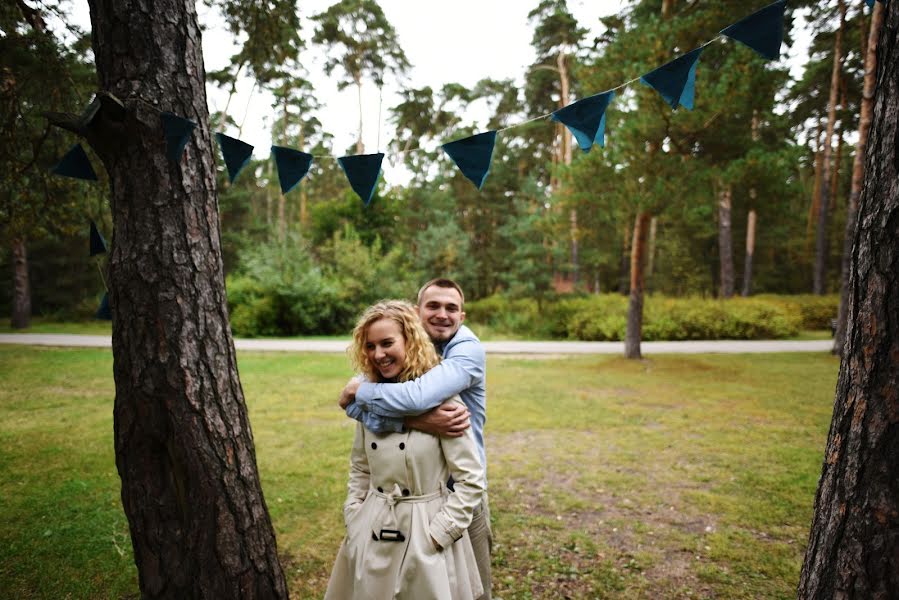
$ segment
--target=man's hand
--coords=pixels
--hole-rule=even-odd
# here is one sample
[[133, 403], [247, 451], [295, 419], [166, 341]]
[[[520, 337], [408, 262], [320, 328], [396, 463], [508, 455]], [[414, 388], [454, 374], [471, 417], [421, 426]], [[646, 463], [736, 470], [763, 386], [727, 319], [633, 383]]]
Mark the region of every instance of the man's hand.
[[442, 404], [427, 412], [415, 417], [406, 417], [404, 422], [407, 427], [435, 435], [441, 435], [449, 437], [461, 437], [470, 426], [469, 418], [470, 414], [465, 405], [455, 402], [450, 402]]
[[361, 382], [353, 377], [346, 385], [341, 392], [338, 403], [341, 409], [346, 409], [348, 405], [355, 400], [355, 396]]

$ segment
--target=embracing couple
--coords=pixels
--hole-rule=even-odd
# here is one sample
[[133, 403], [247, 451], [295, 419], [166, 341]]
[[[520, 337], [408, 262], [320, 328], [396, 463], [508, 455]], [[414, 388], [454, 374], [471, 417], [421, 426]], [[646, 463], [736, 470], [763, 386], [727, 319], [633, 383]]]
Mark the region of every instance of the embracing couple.
[[354, 330], [350, 353], [354, 367], [361, 376], [348, 382], [338, 401], [349, 417], [357, 420], [344, 516], [347, 531], [336, 558], [326, 594], [326, 599], [455, 599], [473, 600], [490, 598], [491, 576], [490, 557], [492, 543], [486, 487], [486, 458], [482, 433], [486, 415], [485, 352], [478, 338], [464, 324], [464, 295], [458, 284], [446, 278], [428, 281], [419, 292], [416, 306], [400, 300], [382, 301], [364, 311]]

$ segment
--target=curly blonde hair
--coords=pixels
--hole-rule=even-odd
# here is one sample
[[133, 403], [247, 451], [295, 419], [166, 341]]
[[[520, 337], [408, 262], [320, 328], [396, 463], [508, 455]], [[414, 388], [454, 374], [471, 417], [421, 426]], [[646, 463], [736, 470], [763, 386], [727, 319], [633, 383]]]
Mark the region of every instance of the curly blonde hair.
[[408, 302], [400, 300], [387, 300], [379, 302], [365, 310], [358, 320], [353, 332], [353, 342], [349, 352], [354, 370], [366, 375], [370, 381], [381, 381], [382, 377], [376, 367], [369, 359], [365, 347], [368, 329], [374, 322], [383, 319], [391, 319], [399, 325], [405, 342], [405, 365], [396, 379], [401, 382], [417, 378], [438, 364], [440, 360], [433, 345], [423, 327], [414, 306]]

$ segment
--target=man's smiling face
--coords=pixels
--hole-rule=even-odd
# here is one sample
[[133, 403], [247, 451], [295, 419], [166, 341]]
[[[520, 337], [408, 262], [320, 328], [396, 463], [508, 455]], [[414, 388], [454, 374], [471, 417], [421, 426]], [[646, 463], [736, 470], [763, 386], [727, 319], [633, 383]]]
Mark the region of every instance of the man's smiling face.
[[418, 313], [425, 329], [431, 339], [436, 343], [444, 342], [452, 338], [458, 330], [465, 318], [465, 314], [462, 310], [462, 297], [455, 288], [446, 288], [433, 285], [423, 291], [418, 308]]

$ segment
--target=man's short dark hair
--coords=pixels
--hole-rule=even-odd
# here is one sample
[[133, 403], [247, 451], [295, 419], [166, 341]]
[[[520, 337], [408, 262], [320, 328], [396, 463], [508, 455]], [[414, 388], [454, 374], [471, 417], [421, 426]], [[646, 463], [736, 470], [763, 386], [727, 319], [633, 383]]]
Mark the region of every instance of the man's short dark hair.
[[460, 285], [451, 279], [445, 278], [435, 278], [425, 283], [420, 289], [417, 296], [417, 305], [421, 306], [421, 301], [424, 293], [427, 289], [433, 286], [444, 288], [448, 288], [455, 289], [459, 294], [462, 301], [462, 305], [464, 305], [464, 294]]

